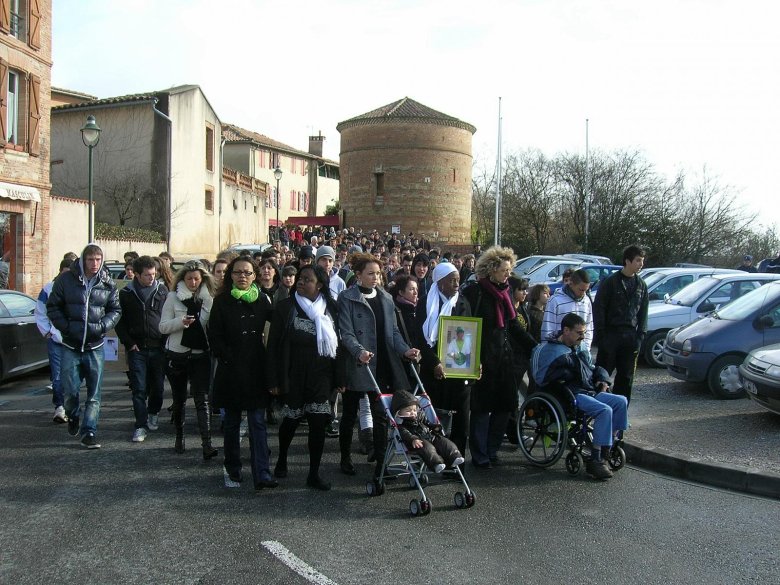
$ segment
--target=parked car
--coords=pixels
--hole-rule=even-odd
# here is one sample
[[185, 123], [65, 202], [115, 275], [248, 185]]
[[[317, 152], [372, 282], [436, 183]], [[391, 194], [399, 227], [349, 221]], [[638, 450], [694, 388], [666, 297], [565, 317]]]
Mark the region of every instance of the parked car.
[[[577, 269], [585, 270], [588, 275], [591, 284], [589, 292], [594, 293], [598, 288], [600, 282], [615, 272], [621, 270], [622, 266], [603, 264], [583, 264], [577, 267]], [[551, 294], [563, 286], [562, 280], [559, 282], [548, 285], [551, 291]]]
[[0, 382], [5, 380], [47, 366], [49, 362], [46, 339], [42, 336], [36, 326], [34, 314], [36, 300], [29, 296], [20, 292], [8, 290], [0, 290]]
[[272, 246], [270, 243], [261, 243], [259, 244], [238, 244], [230, 246], [227, 251], [231, 252], [235, 252], [239, 254], [246, 254], [253, 255], [256, 253], [261, 253]]
[[739, 367], [740, 381], [748, 397], [763, 407], [775, 413], [780, 414], [780, 343], [752, 350]]
[[780, 282], [775, 281], [750, 292], [704, 318], [670, 331], [667, 335], [663, 351], [663, 360], [670, 375], [678, 379], [694, 382], [705, 382], [713, 395], [723, 399], [743, 397], [745, 393], [739, 375], [739, 365], [743, 363], [748, 352], [760, 347], [780, 342]]
[[563, 273], [569, 268], [578, 268], [583, 264], [582, 261], [569, 258], [563, 258], [561, 257], [554, 260], [550, 260], [542, 263], [526, 274], [523, 277], [529, 280], [529, 285], [532, 286], [536, 284], [551, 284], [562, 280]]
[[670, 297], [694, 281], [704, 276], [710, 276], [714, 274], [737, 274], [742, 271], [731, 269], [702, 268], [654, 268], [649, 274], [644, 271], [640, 274], [647, 284], [649, 298], [650, 302], [661, 302], [665, 300], [667, 294]]
[[534, 255], [522, 258], [516, 261], [513, 267], [513, 274], [518, 277], [524, 277], [536, 267], [540, 264], [552, 260], [560, 260], [563, 256], [547, 255]]
[[106, 261], [103, 265], [106, 270], [110, 273], [111, 277], [116, 280], [119, 279], [123, 279], [125, 275], [125, 263], [116, 261]]
[[641, 347], [640, 352], [648, 364], [655, 367], [664, 367], [663, 358], [663, 348], [667, 333], [672, 329], [696, 320], [768, 282], [780, 279], [780, 275], [749, 273], [735, 270], [733, 274], [718, 274], [700, 278], [668, 298], [665, 302], [649, 304], [647, 334]]
[[569, 258], [578, 259], [590, 264], [597, 264], [612, 265], [613, 263], [611, 259], [607, 257], [595, 255], [586, 254], [582, 253], [568, 253], [562, 255]]

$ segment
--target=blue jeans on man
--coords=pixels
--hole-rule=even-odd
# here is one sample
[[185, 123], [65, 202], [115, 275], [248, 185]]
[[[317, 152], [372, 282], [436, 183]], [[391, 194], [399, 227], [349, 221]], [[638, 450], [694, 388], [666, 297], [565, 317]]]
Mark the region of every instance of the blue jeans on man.
[[584, 393], [576, 394], [576, 407], [588, 416], [593, 418], [593, 446], [612, 447], [615, 432], [628, 429], [627, 406], [628, 402], [625, 396], [605, 392], [601, 392], [593, 396]]
[[62, 344], [56, 342], [50, 337], [47, 341], [47, 348], [50, 365], [50, 379], [52, 386], [52, 402], [55, 408], [64, 406], [64, 397], [62, 387], [60, 370], [61, 366]]
[[84, 414], [80, 421], [80, 434], [96, 433], [100, 408], [100, 400], [104, 363], [104, 351], [102, 346], [94, 350], [81, 352], [62, 345], [60, 373], [65, 409], [69, 419], [79, 419], [80, 413], [80, 404], [79, 387], [82, 379], [86, 381], [87, 398], [84, 402]]
[[148, 428], [148, 414], [157, 415], [162, 407], [166, 360], [163, 348], [149, 348], [132, 351], [128, 351], [127, 356], [128, 360], [130, 384], [135, 421], [135, 428]]

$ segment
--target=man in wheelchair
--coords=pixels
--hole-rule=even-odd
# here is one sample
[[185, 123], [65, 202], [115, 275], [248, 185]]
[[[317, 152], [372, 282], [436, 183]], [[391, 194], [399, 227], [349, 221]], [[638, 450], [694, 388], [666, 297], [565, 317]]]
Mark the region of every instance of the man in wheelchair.
[[563, 316], [560, 332], [553, 334], [543, 343], [535, 348], [532, 357], [532, 374], [540, 389], [562, 383], [574, 394], [577, 409], [593, 419], [593, 442], [592, 457], [586, 464], [586, 473], [597, 479], [608, 479], [613, 475], [607, 464], [607, 459], [615, 437], [628, 427], [627, 398], [610, 393], [610, 378], [605, 369], [593, 365], [590, 353], [580, 346], [586, 331], [586, 324], [582, 317], [574, 313]]

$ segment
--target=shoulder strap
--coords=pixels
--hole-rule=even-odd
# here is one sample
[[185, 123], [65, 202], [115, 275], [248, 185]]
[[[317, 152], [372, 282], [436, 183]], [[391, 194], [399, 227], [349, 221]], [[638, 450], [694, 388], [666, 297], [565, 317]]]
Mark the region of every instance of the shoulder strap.
[[396, 320], [398, 321], [401, 331], [402, 329], [403, 336], [407, 344], [411, 347], [412, 345], [411, 339], [408, 332], [403, 316], [397, 306], [393, 302], [394, 309], [396, 316]]

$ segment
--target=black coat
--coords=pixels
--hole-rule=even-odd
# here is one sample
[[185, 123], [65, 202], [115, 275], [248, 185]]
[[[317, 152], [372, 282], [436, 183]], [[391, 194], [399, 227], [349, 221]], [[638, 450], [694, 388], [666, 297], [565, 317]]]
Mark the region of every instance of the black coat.
[[135, 345], [140, 349], [145, 349], [151, 347], [162, 347], [164, 337], [159, 330], [162, 309], [168, 294], [168, 290], [165, 285], [155, 281], [152, 286], [154, 287], [144, 303], [137, 291], [138, 283], [135, 279], [119, 292], [118, 296], [122, 312], [122, 316], [116, 327], [117, 334], [122, 344], [128, 349]]
[[55, 278], [51, 292], [47, 301], [47, 313], [50, 321], [62, 334], [63, 344], [69, 348], [84, 351], [92, 350], [102, 346], [104, 335], [115, 327], [121, 316], [121, 311], [116, 286], [107, 270], [101, 268], [97, 276], [97, 280], [89, 291], [81, 270], [80, 261], [75, 261], [70, 270], [61, 274]]
[[505, 326], [502, 330], [498, 325], [496, 315], [496, 303], [494, 297], [484, 291], [478, 281], [464, 288], [462, 295], [468, 300], [472, 310], [472, 316], [482, 318], [483, 322], [480, 357], [483, 368], [481, 379], [475, 382], [471, 395], [472, 410], [478, 412], [504, 412], [516, 409], [518, 397], [517, 391], [519, 382], [516, 378], [516, 372], [523, 359], [527, 360], [537, 343], [527, 331], [522, 328], [518, 320], [511, 315], [504, 315]]
[[263, 334], [265, 326], [271, 315], [272, 307], [266, 296], [261, 294], [253, 304], [233, 298], [228, 291], [215, 297], [211, 310], [208, 333], [211, 350], [217, 361], [217, 366], [214, 383], [214, 407], [249, 410], [268, 407], [270, 396], [265, 387], [265, 348], [263, 342]]

